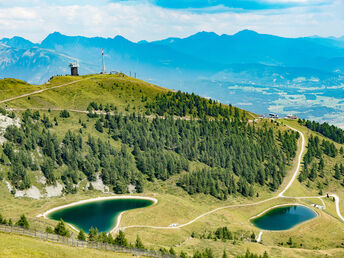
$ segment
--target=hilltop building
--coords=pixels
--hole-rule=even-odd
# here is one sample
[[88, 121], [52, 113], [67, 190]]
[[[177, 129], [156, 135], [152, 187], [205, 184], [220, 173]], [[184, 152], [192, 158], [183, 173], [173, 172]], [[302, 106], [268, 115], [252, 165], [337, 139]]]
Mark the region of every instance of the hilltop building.
[[285, 119], [296, 120], [299, 118], [295, 115], [287, 115], [285, 118]]
[[270, 113], [269, 116], [271, 118], [277, 119], [278, 117], [278, 115], [273, 113]]
[[70, 63], [70, 65], [69, 65], [71, 69], [71, 76], [76, 76], [80, 75], [78, 73], [78, 68], [79, 66], [77, 62], [75, 63]]

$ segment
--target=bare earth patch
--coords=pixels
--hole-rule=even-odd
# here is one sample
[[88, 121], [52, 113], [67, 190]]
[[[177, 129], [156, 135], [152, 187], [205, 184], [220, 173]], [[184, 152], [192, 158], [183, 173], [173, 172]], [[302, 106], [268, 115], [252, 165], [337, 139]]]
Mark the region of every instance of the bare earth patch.
[[0, 115], [0, 144], [2, 144], [7, 140], [4, 138], [4, 134], [5, 132], [7, 127], [11, 125], [16, 125], [14, 126], [20, 127], [20, 120], [17, 118], [12, 119], [12, 118], [5, 116], [1, 114]]

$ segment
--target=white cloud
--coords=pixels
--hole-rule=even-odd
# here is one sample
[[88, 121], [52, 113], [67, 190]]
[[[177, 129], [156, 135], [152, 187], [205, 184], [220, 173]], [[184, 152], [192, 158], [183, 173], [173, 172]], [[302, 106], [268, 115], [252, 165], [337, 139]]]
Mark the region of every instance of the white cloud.
[[[18, 7], [20, 2], [24, 3], [28, 1], [16, 1], [18, 6], [0, 4], [0, 38], [17, 35], [22, 36], [37, 42], [41, 40], [49, 33], [56, 31], [69, 35], [95, 36], [112, 37], [119, 34], [133, 41], [144, 39], [149, 40], [154, 40], [172, 36], [184, 37], [202, 30], [213, 31], [219, 34], [232, 34], [243, 29], [252, 29], [259, 32], [291, 37], [313, 35], [328, 36], [332, 35], [337, 36], [344, 35], [344, 3], [340, 0], [335, 0], [328, 4], [317, 7], [302, 6], [280, 10], [266, 10], [247, 12], [240, 12], [230, 11], [218, 13], [196, 13], [183, 10], [164, 9], [145, 2], [136, 4], [124, 2], [110, 3], [102, 0], [94, 4], [90, 1], [86, 4], [70, 4], [71, 1], [66, 0], [61, 4], [52, 4], [48, 1], [38, 0], [31, 6]], [[311, 1], [309, 0], [281, 0], [286, 1]]]

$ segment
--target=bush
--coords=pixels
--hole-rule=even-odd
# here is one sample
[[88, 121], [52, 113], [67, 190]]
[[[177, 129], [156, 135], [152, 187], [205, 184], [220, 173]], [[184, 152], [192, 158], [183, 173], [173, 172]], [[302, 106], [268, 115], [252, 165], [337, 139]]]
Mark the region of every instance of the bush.
[[45, 230], [47, 234], [48, 233], [49, 233], [53, 234], [54, 232], [55, 231], [51, 228], [53, 227], [47, 226]]
[[60, 117], [63, 118], [69, 118], [70, 117], [70, 113], [66, 110], [64, 110], [60, 112]]

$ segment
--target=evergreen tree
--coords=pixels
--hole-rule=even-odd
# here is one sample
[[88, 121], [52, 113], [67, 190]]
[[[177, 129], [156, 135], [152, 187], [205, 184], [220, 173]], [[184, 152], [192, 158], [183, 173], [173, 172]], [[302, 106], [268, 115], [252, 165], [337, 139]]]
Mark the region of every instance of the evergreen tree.
[[81, 229], [79, 232], [77, 239], [81, 241], [86, 241], [86, 237], [84, 231]]
[[31, 228], [30, 227], [29, 223], [25, 215], [23, 215], [25, 214], [21, 215], [20, 219], [16, 222], [16, 225], [19, 226], [23, 227], [27, 229]]
[[62, 110], [60, 113], [60, 117], [62, 118], [66, 118], [70, 117], [70, 113], [66, 110]]
[[135, 247], [141, 249], [145, 249], [145, 248], [139, 236], [137, 234], [136, 242], [135, 243]]
[[89, 231], [88, 238], [89, 241], [94, 242], [98, 240], [98, 229], [96, 228], [91, 227]]
[[342, 179], [341, 178], [341, 174], [340, 169], [338, 165], [339, 164], [335, 164], [334, 170], [335, 172], [334, 173], [334, 177], [338, 180]]
[[70, 236], [70, 232], [68, 231], [64, 222], [61, 218], [60, 220], [54, 229], [55, 234], [62, 236], [68, 237]]
[[124, 246], [128, 246], [128, 242], [123, 231], [119, 231], [119, 233], [116, 237], [114, 241], [115, 244], [117, 245]]

